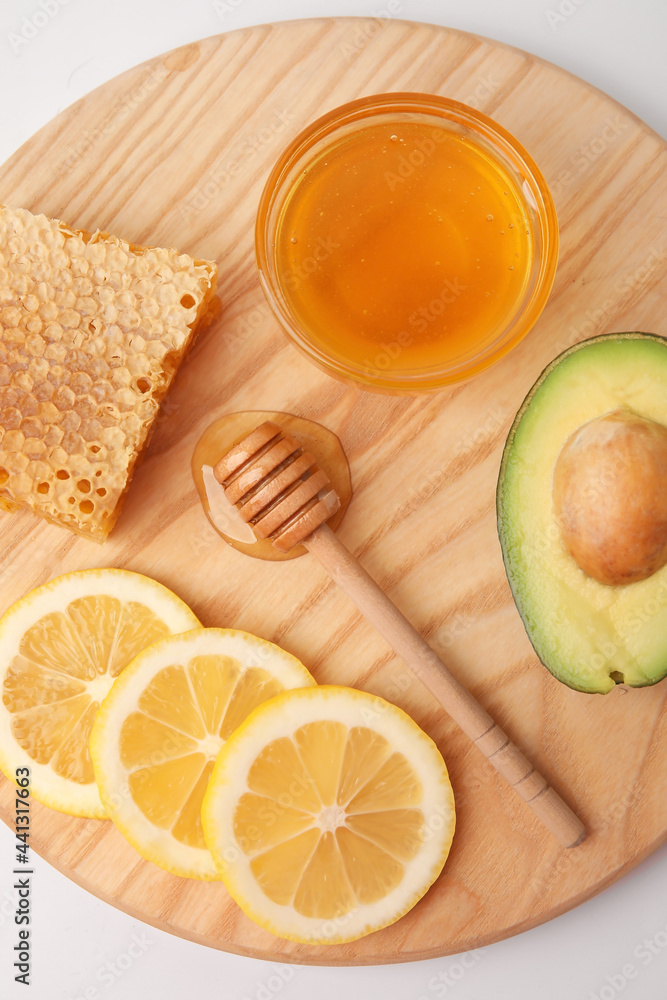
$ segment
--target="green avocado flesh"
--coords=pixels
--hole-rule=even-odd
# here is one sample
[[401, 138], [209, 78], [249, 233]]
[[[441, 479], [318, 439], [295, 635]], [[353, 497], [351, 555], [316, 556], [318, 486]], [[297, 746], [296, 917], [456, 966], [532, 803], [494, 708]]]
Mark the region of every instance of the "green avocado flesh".
[[667, 675], [667, 564], [645, 580], [619, 586], [606, 586], [586, 574], [565, 549], [555, 517], [552, 496], [553, 473], [559, 455], [568, 437], [589, 421], [623, 407], [667, 427], [667, 340], [644, 333], [610, 334], [578, 344], [554, 360], [536, 382], [517, 415], [506, 444], [501, 467], [497, 495], [498, 530], [507, 574], [515, 602], [539, 659], [559, 680], [579, 691], [605, 693], [619, 683], [635, 686], [652, 685]]

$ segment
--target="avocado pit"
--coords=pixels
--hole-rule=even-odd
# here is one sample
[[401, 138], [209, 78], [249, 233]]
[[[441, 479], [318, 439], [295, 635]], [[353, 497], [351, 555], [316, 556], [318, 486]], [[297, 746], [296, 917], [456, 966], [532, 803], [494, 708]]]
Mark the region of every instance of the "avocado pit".
[[626, 409], [619, 409], [586, 423], [570, 436], [561, 450], [554, 469], [553, 496], [555, 514], [565, 548], [585, 573], [604, 584], [615, 586], [636, 582], [650, 577], [667, 562], [667, 427]]

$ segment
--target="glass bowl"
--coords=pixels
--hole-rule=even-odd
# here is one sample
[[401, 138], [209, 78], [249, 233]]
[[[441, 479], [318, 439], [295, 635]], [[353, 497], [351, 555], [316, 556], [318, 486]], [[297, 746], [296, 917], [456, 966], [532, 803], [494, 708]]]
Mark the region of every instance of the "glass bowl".
[[259, 203], [255, 237], [259, 278], [268, 301], [291, 342], [330, 375], [376, 391], [414, 393], [432, 391], [473, 376], [503, 357], [529, 332], [545, 305], [554, 279], [558, 254], [558, 226], [554, 204], [545, 180], [531, 157], [510, 133], [478, 110], [443, 97], [416, 93], [389, 93], [355, 100], [324, 115], [301, 132], [282, 153], [269, 176]]

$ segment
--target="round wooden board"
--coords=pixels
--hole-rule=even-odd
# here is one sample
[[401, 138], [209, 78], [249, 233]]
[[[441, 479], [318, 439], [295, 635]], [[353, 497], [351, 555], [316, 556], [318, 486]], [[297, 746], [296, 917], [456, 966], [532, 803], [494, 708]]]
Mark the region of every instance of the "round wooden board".
[[[458, 826], [446, 870], [424, 900], [395, 926], [342, 947], [305, 946], [277, 939], [244, 917], [220, 884], [181, 880], [142, 860], [109, 822], [74, 819], [33, 803], [31, 845], [52, 864], [91, 892], [149, 923], [207, 945], [264, 959], [321, 964], [367, 964], [423, 959], [485, 945], [549, 919], [588, 898], [628, 871], [663, 841], [667, 827], [667, 685], [590, 697], [560, 685], [536, 660], [510, 596], [495, 528], [494, 494], [502, 447], [514, 414], [541, 369], [567, 345], [602, 331], [645, 330], [667, 335], [667, 160], [665, 143], [625, 109], [580, 80], [521, 51], [441, 27], [399, 21], [318, 19], [247, 28], [182, 48], [125, 73], [69, 108], [22, 147], [0, 171], [0, 202], [28, 207], [90, 230], [99, 227], [137, 242], [167, 245], [219, 261], [223, 318], [201, 336], [171, 391], [117, 527], [104, 549], [26, 514], [0, 514], [0, 605], [5, 608], [32, 587], [66, 571], [97, 565], [122, 566], [151, 575], [174, 589], [207, 625], [242, 627], [277, 642], [301, 658], [320, 682], [349, 684], [382, 694], [408, 711], [438, 743], [448, 763], [457, 800]], [[562, 235], [560, 264], [551, 300], [533, 332], [507, 359], [469, 383], [423, 398], [381, 396], [346, 387], [320, 373], [287, 344], [262, 297], [253, 260], [253, 222], [263, 181], [280, 150], [307, 122], [349, 99], [387, 90], [428, 91], [477, 105], [516, 135], [540, 164], [555, 194]], [[229, 411], [254, 408], [293, 411], [336, 430], [350, 459], [355, 495], [339, 535], [483, 704], [581, 815], [591, 832], [582, 847], [563, 852], [310, 558], [263, 564], [226, 547], [209, 525], [199, 504], [189, 469], [192, 451], [206, 425]], [[0, 813], [12, 826], [13, 786], [0, 782]]]

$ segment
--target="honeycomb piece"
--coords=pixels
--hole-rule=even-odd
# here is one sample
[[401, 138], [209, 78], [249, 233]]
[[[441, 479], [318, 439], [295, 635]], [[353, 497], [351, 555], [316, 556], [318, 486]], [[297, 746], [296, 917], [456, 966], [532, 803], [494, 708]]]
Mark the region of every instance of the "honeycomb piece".
[[167, 249], [137, 246], [103, 232], [78, 231], [46, 216], [0, 206], [0, 507], [9, 511], [25, 507], [54, 522], [102, 543], [119, 515], [121, 503], [161, 402], [198, 327], [202, 325], [214, 299], [217, 274], [215, 264]]

